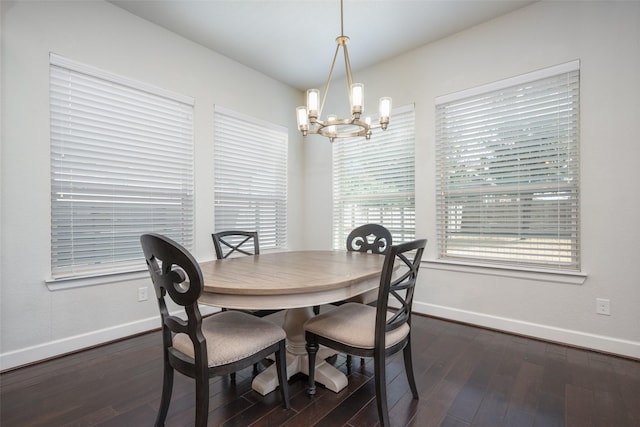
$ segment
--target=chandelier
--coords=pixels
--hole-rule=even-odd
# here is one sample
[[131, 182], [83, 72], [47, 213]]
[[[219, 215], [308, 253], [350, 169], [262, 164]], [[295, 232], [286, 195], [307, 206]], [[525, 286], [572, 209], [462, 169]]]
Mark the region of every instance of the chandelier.
[[[373, 129], [380, 128], [385, 131], [389, 123], [391, 107], [391, 98], [387, 97], [380, 98], [379, 105], [379, 124], [371, 124], [371, 117], [362, 117], [364, 110], [364, 85], [360, 83], [353, 83], [352, 75], [347, 46], [350, 37], [344, 36], [343, 9], [343, 0], [341, 0], [341, 35], [336, 38], [337, 45], [327, 80], [324, 89], [322, 99], [320, 99], [318, 89], [307, 89], [307, 105], [296, 108], [298, 128], [304, 137], [308, 134], [319, 134], [329, 138], [332, 143], [337, 138], [346, 138], [363, 136], [369, 141]], [[346, 73], [347, 93], [350, 104], [351, 117], [346, 119], [332, 115], [328, 115], [325, 121], [321, 120], [321, 115], [327, 96], [333, 72], [340, 49], [343, 48]]]

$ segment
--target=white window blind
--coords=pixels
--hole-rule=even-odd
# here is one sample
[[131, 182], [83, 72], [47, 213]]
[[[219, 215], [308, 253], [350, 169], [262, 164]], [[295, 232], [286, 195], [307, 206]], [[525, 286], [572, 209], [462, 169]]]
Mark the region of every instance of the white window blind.
[[439, 257], [443, 259], [471, 261], [556, 270], [580, 270], [579, 179], [579, 63], [576, 61], [436, 100], [437, 209]]
[[287, 191], [288, 157], [288, 132], [286, 128], [237, 113], [216, 105], [214, 125], [214, 165], [215, 231], [235, 230], [258, 231], [261, 250], [287, 247]]
[[410, 105], [396, 109], [392, 113], [391, 122], [387, 130], [374, 132], [369, 142], [362, 137], [336, 140], [333, 144], [333, 249], [345, 249], [346, 239], [350, 231], [358, 226], [369, 223], [376, 223], [384, 226], [391, 232], [394, 244], [414, 239], [415, 233], [415, 167], [414, 106]]
[[145, 232], [156, 232], [166, 235], [190, 248], [193, 240], [193, 100], [51, 54], [50, 60], [51, 207], [51, 271], [54, 279], [104, 275], [112, 273], [139, 270], [145, 266], [138, 237]]

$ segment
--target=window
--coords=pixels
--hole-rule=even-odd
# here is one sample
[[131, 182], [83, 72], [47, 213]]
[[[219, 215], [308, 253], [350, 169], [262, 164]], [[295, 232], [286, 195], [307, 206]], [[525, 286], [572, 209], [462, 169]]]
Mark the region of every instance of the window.
[[139, 241], [140, 235], [146, 232], [157, 232], [168, 236], [189, 248], [193, 241], [193, 100], [68, 60], [52, 54], [50, 60], [51, 204], [51, 267], [53, 279], [95, 276], [143, 269], [145, 264]]
[[439, 258], [447, 260], [477, 261], [523, 267], [576, 271], [580, 269], [579, 194], [579, 63], [576, 61], [464, 92], [436, 99], [437, 219]]
[[394, 243], [415, 239], [415, 207], [414, 172], [415, 168], [414, 109], [412, 105], [395, 109], [388, 129], [382, 132], [374, 133], [369, 142], [361, 137], [336, 140], [333, 145], [333, 248], [344, 249], [347, 236], [351, 230], [363, 224], [374, 223], [383, 225], [391, 232]]
[[261, 249], [287, 248], [287, 186], [288, 132], [286, 128], [265, 122], [216, 106], [215, 108], [214, 155], [215, 231], [234, 230], [257, 231]]

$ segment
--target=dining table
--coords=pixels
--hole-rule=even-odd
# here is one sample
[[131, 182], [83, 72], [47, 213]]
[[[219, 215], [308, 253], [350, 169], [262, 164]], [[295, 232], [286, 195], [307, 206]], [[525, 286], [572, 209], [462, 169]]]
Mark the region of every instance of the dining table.
[[[199, 263], [204, 281], [204, 290], [199, 301], [203, 304], [229, 309], [251, 310], [286, 309], [282, 326], [287, 336], [287, 378], [300, 372], [308, 375], [308, 360], [305, 346], [304, 323], [314, 315], [313, 307], [345, 300], [368, 291], [378, 288], [384, 256], [377, 254], [335, 250], [309, 250], [276, 252], [247, 256], [243, 256]], [[335, 351], [321, 348], [315, 368], [315, 380], [336, 393], [347, 386], [347, 378], [345, 374], [324, 360]], [[252, 388], [264, 396], [278, 387], [276, 368], [274, 363], [253, 378]]]

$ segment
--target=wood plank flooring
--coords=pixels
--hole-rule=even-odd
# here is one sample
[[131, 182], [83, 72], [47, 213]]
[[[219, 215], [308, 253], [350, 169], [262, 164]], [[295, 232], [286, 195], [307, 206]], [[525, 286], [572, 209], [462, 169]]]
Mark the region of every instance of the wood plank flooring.
[[[414, 316], [414, 367], [420, 395], [420, 401], [412, 400], [399, 354], [389, 359], [387, 371], [388, 398], [392, 423], [397, 426], [487, 427], [595, 426], [618, 427], [640, 427], [640, 362], [539, 341], [427, 317]], [[46, 426], [153, 426], [159, 402], [162, 366], [160, 332], [153, 332], [5, 373], [0, 375], [0, 426], [5, 427]], [[348, 387], [337, 394], [320, 387], [312, 400], [305, 394], [306, 376], [298, 375], [290, 378], [291, 410], [281, 408], [278, 392], [262, 397], [250, 388], [252, 368], [238, 372], [235, 384], [227, 377], [211, 379], [209, 426], [373, 426], [378, 423], [375, 400], [372, 359], [363, 365], [355, 358], [351, 370], [345, 365], [345, 357], [339, 355], [333, 363], [350, 377]], [[191, 380], [177, 374], [166, 426], [192, 426], [194, 417], [194, 386]]]

